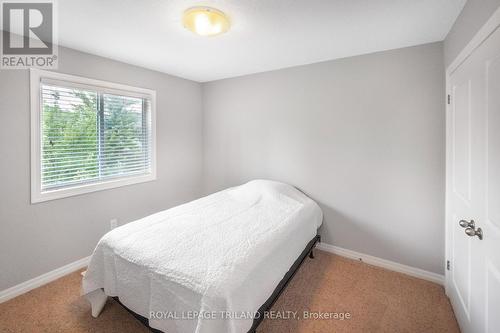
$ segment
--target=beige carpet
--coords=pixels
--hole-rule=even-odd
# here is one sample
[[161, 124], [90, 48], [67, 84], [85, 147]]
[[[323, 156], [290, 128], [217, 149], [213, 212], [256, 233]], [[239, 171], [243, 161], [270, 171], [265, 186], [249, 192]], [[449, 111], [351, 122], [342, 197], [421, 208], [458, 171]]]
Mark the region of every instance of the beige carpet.
[[[442, 287], [432, 283], [336, 256], [316, 250], [316, 258], [306, 260], [299, 271], [273, 308], [276, 311], [297, 311], [298, 319], [281, 320], [277, 319], [266, 319], [258, 329], [259, 333], [281, 333], [302, 332], [306, 333], [353, 332], [459, 332], [453, 312]], [[85, 332], [109, 332], [132, 333], [149, 332], [138, 321], [115, 302], [109, 301], [99, 318], [95, 319], [91, 317], [89, 304], [79, 296], [81, 275], [74, 273], [0, 305], [0, 333], [23, 332], [45, 332], [49, 333], [66, 332], [76, 333]], [[304, 319], [303, 311], [333, 313], [350, 313], [351, 319]]]

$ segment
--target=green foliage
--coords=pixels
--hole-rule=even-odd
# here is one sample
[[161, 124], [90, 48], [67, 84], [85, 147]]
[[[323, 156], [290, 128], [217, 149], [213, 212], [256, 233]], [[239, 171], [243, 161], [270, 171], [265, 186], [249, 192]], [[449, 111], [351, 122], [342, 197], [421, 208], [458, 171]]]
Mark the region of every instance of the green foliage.
[[[92, 181], [100, 178], [135, 172], [143, 172], [149, 167], [143, 162], [147, 152], [147, 147], [144, 143], [146, 138], [146, 130], [143, 126], [142, 99], [102, 94], [79, 90], [60, 90], [56, 89], [44, 90], [44, 98], [42, 120], [42, 188], [55, 187], [81, 181]], [[99, 105], [104, 105], [103, 110], [99, 111]]]
[[142, 100], [134, 98], [124, 98], [119, 96], [109, 95], [104, 95], [104, 132], [103, 151], [105, 156], [103, 159], [103, 174], [106, 176], [120, 174], [126, 171], [139, 171], [144, 170], [144, 158], [147, 151], [144, 146], [146, 129], [143, 126]]
[[83, 92], [74, 92], [72, 97], [80, 102], [68, 105], [65, 93], [62, 101], [59, 91], [52, 92], [53, 103], [44, 103], [43, 107], [42, 142], [42, 172], [43, 185], [54, 185], [58, 183], [68, 183], [84, 179], [96, 178], [98, 174], [98, 162], [97, 157], [98, 153], [96, 101], [97, 97], [95, 93]]

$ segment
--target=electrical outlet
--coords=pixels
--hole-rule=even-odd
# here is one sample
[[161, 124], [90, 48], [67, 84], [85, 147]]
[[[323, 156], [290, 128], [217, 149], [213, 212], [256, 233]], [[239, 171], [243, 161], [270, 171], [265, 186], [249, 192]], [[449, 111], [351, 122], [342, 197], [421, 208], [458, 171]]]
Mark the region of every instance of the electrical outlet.
[[110, 228], [111, 230], [117, 227], [118, 225], [118, 220], [116, 219], [111, 219], [110, 222]]

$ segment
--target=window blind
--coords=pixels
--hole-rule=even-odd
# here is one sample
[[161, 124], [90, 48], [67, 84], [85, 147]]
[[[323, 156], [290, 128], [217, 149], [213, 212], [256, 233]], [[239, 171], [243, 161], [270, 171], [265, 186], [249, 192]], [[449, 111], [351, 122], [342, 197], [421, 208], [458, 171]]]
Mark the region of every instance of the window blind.
[[151, 98], [129, 96], [124, 94], [89, 88], [50, 84], [42, 82], [41, 87], [41, 191], [71, 187], [86, 184], [103, 182], [109, 180], [151, 173], [151, 144]]

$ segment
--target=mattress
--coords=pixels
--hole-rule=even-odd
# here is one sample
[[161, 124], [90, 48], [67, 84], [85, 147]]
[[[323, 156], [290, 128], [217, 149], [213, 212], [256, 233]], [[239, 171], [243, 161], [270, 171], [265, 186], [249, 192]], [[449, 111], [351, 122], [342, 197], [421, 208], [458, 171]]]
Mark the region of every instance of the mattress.
[[278, 182], [263, 180], [254, 180], [238, 187], [230, 188], [180, 206], [175, 207], [127, 224], [113, 230], [102, 237], [93, 253], [82, 285], [84, 295], [101, 288], [107, 296], [118, 296], [121, 302], [131, 310], [147, 318], [151, 327], [170, 333], [247, 332], [252, 325], [253, 316], [270, 295], [312, 238], [316, 235], [322, 220], [322, 211], [316, 203], [294, 187]]

